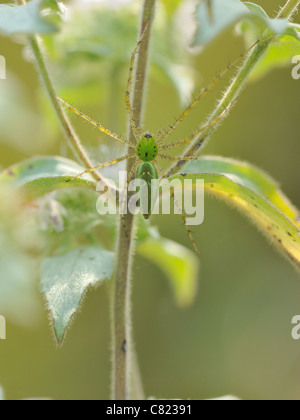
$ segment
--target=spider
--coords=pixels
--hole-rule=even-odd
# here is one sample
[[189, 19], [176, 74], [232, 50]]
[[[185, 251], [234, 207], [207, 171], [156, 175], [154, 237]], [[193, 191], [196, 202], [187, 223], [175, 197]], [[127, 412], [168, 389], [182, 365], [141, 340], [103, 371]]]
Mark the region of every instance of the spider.
[[[113, 132], [69, 104], [62, 99], [58, 98], [60, 102], [70, 110], [107, 135], [128, 147], [129, 153], [124, 156], [118, 158], [98, 165], [93, 168], [88, 169], [74, 177], [74, 179], [103, 168], [125, 161], [129, 159], [133, 159], [133, 166], [128, 178], [128, 183], [133, 178], [144, 180], [149, 187], [152, 180], [161, 180], [166, 176], [160, 168], [158, 161], [159, 159], [164, 160], [181, 162], [198, 160], [198, 156], [174, 157], [167, 154], [165, 152], [181, 146], [185, 146], [201, 136], [203, 132], [207, 133], [222, 120], [228, 112], [229, 108], [225, 109], [216, 119], [203, 126], [188, 137], [182, 140], [171, 143], [165, 143], [168, 138], [184, 120], [196, 106], [205, 95], [234, 67], [242, 60], [249, 51], [242, 55], [232, 63], [222, 72], [216, 76], [206, 88], [202, 88], [195, 98], [173, 123], [169, 126], [167, 130], [161, 128], [155, 136], [151, 132], [146, 132], [136, 123], [131, 103], [132, 82], [134, 70], [135, 59], [143, 40], [146, 28], [131, 55], [127, 88], [125, 96], [126, 107], [129, 115], [131, 129], [135, 139], [135, 143]], [[187, 224], [185, 216], [183, 212], [181, 215], [190, 239], [197, 254], [200, 254], [191, 231]], [[151, 215], [151, 209], [143, 215], [147, 220]], [[201, 146], [210, 135], [206, 134], [201, 140]], [[171, 191], [171, 197], [175, 200], [174, 192]]]

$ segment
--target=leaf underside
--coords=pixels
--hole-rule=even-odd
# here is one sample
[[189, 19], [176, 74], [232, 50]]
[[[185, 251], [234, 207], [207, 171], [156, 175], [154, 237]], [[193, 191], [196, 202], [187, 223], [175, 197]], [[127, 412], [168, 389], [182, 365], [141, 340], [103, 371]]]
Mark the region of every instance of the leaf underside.
[[182, 173], [174, 176], [170, 179], [204, 179], [205, 183], [205, 190], [213, 195], [224, 199], [227, 203], [232, 204], [240, 210], [251, 219], [288, 259], [299, 269], [300, 267], [300, 232], [299, 228], [300, 224], [299, 213], [279, 189], [277, 184], [268, 176], [251, 165], [234, 160], [207, 156], [185, 166]]
[[0, 32], [6, 35], [23, 35], [44, 34], [54, 32], [56, 31], [56, 24], [59, 20], [59, 10], [55, 0], [33, 0], [25, 5], [5, 4], [0, 4]]
[[77, 311], [86, 291], [90, 286], [94, 286], [105, 280], [110, 279], [112, 275], [114, 262], [114, 257], [113, 253], [98, 247], [89, 246], [73, 250], [65, 254], [45, 259], [42, 265], [41, 272], [41, 292], [44, 293], [53, 321], [54, 329], [58, 344], [62, 342], [67, 328], [72, 318]]
[[82, 172], [85, 169], [72, 160], [53, 156], [55, 157], [39, 157], [27, 160], [10, 167], [0, 174], [0, 181], [3, 185], [7, 184], [9, 186], [20, 189], [21, 192], [24, 193], [27, 199], [33, 200], [53, 191], [63, 188], [78, 187], [82, 187], [96, 190], [96, 184], [90, 175], [76, 179], [72, 178]]

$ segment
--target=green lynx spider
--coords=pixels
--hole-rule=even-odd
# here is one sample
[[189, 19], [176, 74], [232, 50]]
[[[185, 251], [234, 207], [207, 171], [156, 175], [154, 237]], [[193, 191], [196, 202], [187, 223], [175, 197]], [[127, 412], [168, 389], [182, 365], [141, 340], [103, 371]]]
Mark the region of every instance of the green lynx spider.
[[[181, 162], [188, 161], [197, 160], [198, 156], [180, 157], [172, 157], [162, 152], [188, 144], [200, 136], [202, 132], [207, 132], [224, 118], [230, 108], [225, 109], [220, 116], [201, 128], [185, 139], [172, 143], [167, 144], [165, 141], [188, 115], [204, 96], [208, 92], [234, 67], [243, 59], [248, 51], [232, 63], [221, 73], [215, 77], [208, 87], [203, 88], [182, 114], [169, 126], [167, 130], [161, 129], [155, 136], [148, 132], [146, 132], [136, 124], [130, 98], [131, 98], [132, 82], [135, 60], [137, 54], [144, 37], [145, 31], [140, 39], [131, 55], [129, 73], [125, 98], [127, 111], [129, 115], [131, 128], [136, 142], [132, 143], [125, 138], [107, 129], [91, 118], [59, 98], [60, 102], [73, 112], [97, 128], [102, 132], [114, 139], [127, 146], [133, 152], [108, 162], [102, 163], [79, 174], [73, 178], [77, 178], [100, 169], [122, 162], [129, 159], [134, 159], [133, 166], [128, 178], [128, 182], [135, 177], [146, 181], [147, 185], [151, 185], [151, 179], [157, 180], [165, 177], [157, 161], [158, 159]], [[182, 218], [195, 251], [200, 254], [191, 231], [187, 225], [184, 213], [181, 214]], [[147, 219], [151, 216], [151, 211], [143, 216]], [[201, 141], [201, 145], [206, 140], [206, 136]], [[174, 200], [174, 191], [171, 196]], [[148, 201], [151, 203], [151, 196]], [[252, 49], [257, 43], [250, 48]]]

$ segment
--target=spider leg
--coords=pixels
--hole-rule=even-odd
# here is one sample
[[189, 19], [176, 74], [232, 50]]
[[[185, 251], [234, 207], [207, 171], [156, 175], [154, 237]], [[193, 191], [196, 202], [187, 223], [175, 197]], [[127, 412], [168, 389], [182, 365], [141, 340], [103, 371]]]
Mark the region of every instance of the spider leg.
[[128, 140], [109, 130], [104, 127], [99, 123], [94, 120], [69, 104], [62, 99], [61, 98], [57, 98], [61, 103], [77, 115], [100, 130], [102, 132], [111, 137], [128, 146], [135, 149], [136, 147], [135, 145], [131, 144]]
[[[166, 144], [160, 146], [160, 150], [165, 150], [181, 146], [188, 144], [203, 133], [215, 127], [219, 122], [223, 120], [228, 113], [232, 106], [232, 104], [230, 104], [218, 117], [209, 123], [201, 127], [201, 128], [185, 139], [177, 142]], [[203, 139], [203, 142], [207, 137], [206, 135]]]
[[160, 129], [157, 134], [156, 137], [156, 141], [159, 146], [163, 141], [166, 135], [166, 133], [165, 129]]
[[156, 167], [160, 177], [162, 178], [164, 174], [164, 172], [160, 165], [159, 164], [156, 158], [153, 162], [154, 163]]
[[165, 134], [161, 137], [159, 139], [160, 142], [164, 142], [173, 132], [178, 126], [190, 113], [196, 106], [204, 96], [214, 88], [216, 84], [224, 78], [228, 72], [236, 66], [241, 61], [245, 58], [248, 54], [259, 42], [259, 39], [256, 43], [251, 46], [248, 50], [227, 66], [227, 68], [217, 75], [210, 83], [207, 87], [202, 89], [199, 93], [186, 109], [169, 127], [165, 132]]
[[98, 165], [93, 168], [88, 169], [85, 171], [73, 177], [73, 179], [76, 179], [84, 175], [92, 172], [96, 170], [100, 169], [116, 164], [131, 158], [135, 157], [135, 155], [129, 155], [129, 154], [127, 155], [114, 160], [104, 163]]
[[126, 94], [125, 95], [125, 99], [127, 110], [129, 114], [130, 122], [132, 131], [136, 139], [137, 143], [139, 142], [143, 134], [143, 132], [142, 128], [138, 126], [135, 119], [133, 110], [130, 99], [132, 88], [132, 81], [133, 77], [134, 67], [136, 56], [138, 53], [141, 43], [142, 43], [148, 27], [148, 24], [147, 24], [134, 50], [131, 55], [129, 71]]
[[188, 234], [190, 240], [193, 246], [196, 253], [200, 256], [200, 252], [197, 246], [196, 242], [194, 238], [191, 230], [187, 223], [186, 216], [184, 212], [179, 204], [176, 199], [174, 191], [174, 187], [170, 189], [171, 197], [173, 200], [175, 205], [180, 212], [181, 216], [182, 219]]
[[179, 162], [190, 161], [194, 161], [198, 160], [198, 157], [189, 156], [183, 157], [174, 157], [159, 153], [158, 156], [160, 158], [164, 160], [175, 161]]

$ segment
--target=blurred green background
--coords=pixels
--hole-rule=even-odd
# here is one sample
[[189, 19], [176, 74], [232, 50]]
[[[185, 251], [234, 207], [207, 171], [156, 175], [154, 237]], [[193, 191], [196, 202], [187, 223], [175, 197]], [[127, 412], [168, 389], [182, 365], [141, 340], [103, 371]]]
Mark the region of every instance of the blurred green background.
[[[194, 231], [201, 254], [201, 274], [196, 302], [188, 309], [177, 309], [169, 284], [157, 268], [144, 259], [137, 257], [134, 270], [133, 307], [134, 336], [147, 395], [165, 398], [186, 398], [201, 399], [232, 394], [244, 399], [300, 399], [300, 343], [291, 339], [291, 318], [300, 312], [300, 285], [298, 273], [265, 239], [247, 219], [221, 202], [207, 197], [205, 205], [205, 223]], [[89, 292], [62, 348], [56, 348], [39, 288], [37, 271], [33, 286], [35, 290], [34, 316], [23, 313], [22, 304], [16, 317], [0, 310], [7, 318], [7, 341], [0, 341], [0, 382], [8, 399], [43, 396], [58, 399], [109, 399], [110, 373], [110, 328], [107, 285]], [[135, 43], [140, 1], [132, 0], [128, 9], [118, 8], [111, 11], [100, 9], [91, 21], [87, 1], [76, 1], [76, 7], [80, 8], [81, 23], [64, 32], [65, 43], [47, 37], [46, 41], [56, 86], [64, 97], [109, 128], [126, 134], [126, 115], [124, 97], [129, 55]], [[300, 82], [291, 79], [292, 66], [276, 70], [257, 82], [249, 84], [230, 116], [213, 137], [205, 152], [248, 161], [267, 171], [281, 184], [283, 190], [295, 205], [300, 207], [299, 184], [299, 104]], [[15, 42], [0, 36], [0, 53], [7, 59], [7, 81], [0, 80], [0, 164], [4, 168], [23, 159], [37, 155], [56, 154], [70, 157], [56, 121], [47, 103], [29, 54], [20, 38]], [[169, 53], [168, 59], [185, 65], [184, 74], [194, 74], [197, 87], [202, 79], [207, 82], [245, 49], [242, 39], [234, 36], [231, 29], [211, 44], [200, 54], [189, 53], [181, 41], [179, 52]], [[160, 66], [152, 65], [145, 116], [145, 126], [154, 132], [171, 121], [182, 108], [176, 89]], [[174, 33], [174, 25], [179, 25], [185, 34], [189, 22], [182, 17], [189, 15], [187, 1], [183, 1], [172, 22], [168, 22], [159, 1], [157, 10], [156, 35], [152, 48], [154, 60], [157, 64], [168, 48], [168, 38], [159, 34]], [[75, 119], [76, 126], [96, 161], [104, 154], [120, 153], [118, 146], [110, 147], [111, 142], [86, 125]], [[209, 112], [225, 86], [222, 82], [217, 90], [210, 94], [177, 132], [183, 136], [190, 134]], [[180, 217], [162, 217], [153, 220], [164, 236], [191, 247]], [[257, 2], [273, 15], [285, 1], [263, 0]], [[98, 24], [102, 43], [96, 52], [97, 38], [91, 33]], [[97, 141], [100, 137], [103, 146], [99, 149]], [[83, 51], [76, 51], [78, 44]]]

